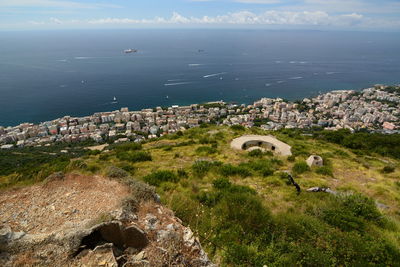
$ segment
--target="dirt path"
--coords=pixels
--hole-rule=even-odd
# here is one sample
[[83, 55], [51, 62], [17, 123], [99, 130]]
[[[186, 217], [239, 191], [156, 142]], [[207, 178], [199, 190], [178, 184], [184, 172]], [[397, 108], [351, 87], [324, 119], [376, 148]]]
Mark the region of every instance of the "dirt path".
[[0, 192], [0, 224], [6, 224], [10, 225], [13, 231], [23, 231], [31, 234], [51, 232], [65, 228], [69, 228], [80, 223], [98, 218], [102, 214], [113, 210], [117, 208], [123, 198], [127, 196], [129, 192], [127, 187], [113, 180], [97, 176], [68, 175], [63, 180], [54, 180], [42, 185], [36, 185], [25, 188]]

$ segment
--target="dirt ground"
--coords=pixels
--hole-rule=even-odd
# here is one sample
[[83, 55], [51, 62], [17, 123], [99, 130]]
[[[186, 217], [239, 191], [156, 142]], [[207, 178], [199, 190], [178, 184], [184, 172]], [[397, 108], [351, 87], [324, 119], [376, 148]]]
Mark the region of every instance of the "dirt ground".
[[88, 222], [106, 213], [116, 209], [120, 204], [123, 198], [127, 197], [129, 192], [127, 187], [113, 180], [98, 176], [89, 176], [75, 175], [71, 174], [60, 180], [54, 180], [38, 185], [17, 189], [0, 192], [0, 224], [7, 224], [11, 227], [13, 231], [22, 231], [31, 234], [47, 233], [66, 228], [70, 228], [83, 222]]

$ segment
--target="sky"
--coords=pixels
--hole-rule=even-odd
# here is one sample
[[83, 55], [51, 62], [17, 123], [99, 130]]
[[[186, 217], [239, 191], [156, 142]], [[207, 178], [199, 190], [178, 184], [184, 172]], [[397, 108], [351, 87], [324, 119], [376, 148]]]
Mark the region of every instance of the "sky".
[[350, 30], [400, 31], [400, 0], [0, 0], [0, 30], [32, 30], [55, 29], [91, 29], [126, 28], [234, 28], [275, 29], [317, 29]]

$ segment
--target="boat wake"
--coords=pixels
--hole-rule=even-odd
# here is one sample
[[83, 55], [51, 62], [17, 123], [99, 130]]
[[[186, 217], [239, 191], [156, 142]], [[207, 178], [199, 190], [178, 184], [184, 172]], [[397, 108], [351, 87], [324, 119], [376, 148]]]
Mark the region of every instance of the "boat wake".
[[84, 60], [94, 58], [92, 57], [74, 57], [74, 59], [79, 60]]
[[226, 72], [223, 72], [219, 73], [211, 74], [203, 76], [203, 78], [208, 78], [218, 76], [220, 76], [228, 73]]
[[175, 86], [188, 84], [192, 84], [194, 82], [177, 82], [175, 83], [165, 83], [164, 86]]
[[288, 78], [292, 80], [303, 79], [303, 77], [299, 76], [295, 77]]
[[193, 67], [202, 66], [205, 64], [188, 64], [189, 67]]
[[166, 81], [170, 82], [174, 82], [183, 81], [183, 79], [171, 79]]

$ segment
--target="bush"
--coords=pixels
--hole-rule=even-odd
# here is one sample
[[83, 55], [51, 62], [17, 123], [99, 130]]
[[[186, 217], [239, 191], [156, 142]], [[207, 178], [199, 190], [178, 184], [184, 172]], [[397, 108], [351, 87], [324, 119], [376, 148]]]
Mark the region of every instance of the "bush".
[[123, 163], [118, 164], [118, 167], [132, 175], [133, 174], [134, 174], [136, 168], [133, 166], [125, 162], [121, 162]]
[[230, 128], [235, 131], [244, 131], [245, 129], [245, 127], [241, 125], [232, 125]]
[[160, 170], [162, 171], [157, 171], [150, 174], [144, 177], [144, 181], [151, 185], [156, 186], [160, 186], [162, 183], [167, 182], [173, 182], [175, 183], [179, 181], [179, 177], [173, 172], [168, 170]]
[[293, 173], [297, 175], [300, 174], [304, 173], [305, 172], [310, 171], [310, 168], [305, 161], [299, 161], [295, 163], [292, 169]]
[[226, 189], [230, 187], [231, 185], [231, 183], [228, 178], [219, 178], [213, 181], [213, 187], [217, 189]]
[[202, 177], [208, 173], [213, 167], [217, 166], [221, 166], [223, 164], [220, 162], [215, 162], [203, 160], [198, 160], [191, 167], [194, 174], [199, 177]]
[[238, 175], [242, 177], [247, 177], [252, 175], [252, 174], [248, 168], [244, 166], [234, 166], [230, 164], [224, 164], [219, 168], [219, 172], [224, 176], [231, 176]]
[[72, 161], [71, 161], [68, 167], [70, 169], [74, 170], [76, 169], [83, 170], [87, 169], [88, 166], [87, 165], [83, 160], [74, 160]]
[[147, 184], [137, 180], [133, 178], [131, 178], [125, 182], [130, 186], [131, 192], [131, 196], [135, 199], [140, 202], [143, 201], [154, 201], [158, 202], [160, 201], [159, 197], [156, 193], [154, 187], [150, 186]]
[[351, 195], [341, 196], [336, 198], [336, 202], [331, 204], [330, 206], [323, 210], [322, 215], [323, 220], [324, 220], [331, 225], [339, 228], [345, 231], [352, 231], [354, 230], [362, 232], [365, 228], [368, 222], [373, 223], [377, 225], [382, 226], [384, 222], [381, 214], [377, 208], [375, 202], [371, 199], [367, 197], [360, 194], [355, 194]]
[[136, 143], [132, 142], [130, 143], [126, 143], [119, 145], [115, 146], [115, 150], [119, 152], [124, 151], [135, 151], [140, 150], [142, 149], [142, 145], [140, 143]]
[[125, 152], [119, 153], [117, 154], [117, 158], [121, 160], [125, 160], [131, 162], [138, 162], [151, 161], [152, 159], [151, 154], [147, 152], [137, 151], [134, 151], [130, 152]]
[[383, 173], [393, 173], [395, 171], [395, 167], [393, 166], [391, 166], [387, 165], [389, 166], [384, 166], [384, 168], [380, 171]]
[[262, 157], [263, 155], [263, 151], [260, 149], [257, 149], [253, 150], [249, 152], [248, 151], [248, 156], [253, 157]]
[[122, 169], [114, 166], [111, 166], [106, 169], [106, 176], [110, 177], [111, 178], [124, 178], [129, 176], [129, 173]]
[[322, 175], [329, 176], [333, 177], [333, 171], [331, 167], [327, 166], [324, 166], [316, 168], [315, 172]]

